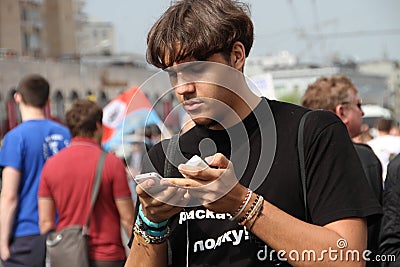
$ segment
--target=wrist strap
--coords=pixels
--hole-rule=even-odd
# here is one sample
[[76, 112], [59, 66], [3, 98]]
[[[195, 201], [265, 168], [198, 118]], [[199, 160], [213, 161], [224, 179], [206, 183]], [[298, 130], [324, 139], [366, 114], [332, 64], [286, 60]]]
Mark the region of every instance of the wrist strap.
[[141, 220], [148, 226], [152, 228], [157, 228], [155, 229], [163, 228], [167, 225], [168, 221], [168, 220], [163, 221], [159, 223], [156, 223], [149, 220], [143, 213], [142, 208], [142, 204], [140, 204], [139, 209], [139, 215]]

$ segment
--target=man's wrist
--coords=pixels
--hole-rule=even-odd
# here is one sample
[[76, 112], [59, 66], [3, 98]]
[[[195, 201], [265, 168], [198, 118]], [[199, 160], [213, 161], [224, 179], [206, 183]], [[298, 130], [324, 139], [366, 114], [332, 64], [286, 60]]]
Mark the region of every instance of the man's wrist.
[[253, 192], [249, 189], [247, 189], [247, 192], [242, 201], [240, 205], [234, 213], [231, 213], [231, 217], [232, 216], [230, 219], [231, 221], [235, 220], [240, 216], [247, 206], [252, 196]]

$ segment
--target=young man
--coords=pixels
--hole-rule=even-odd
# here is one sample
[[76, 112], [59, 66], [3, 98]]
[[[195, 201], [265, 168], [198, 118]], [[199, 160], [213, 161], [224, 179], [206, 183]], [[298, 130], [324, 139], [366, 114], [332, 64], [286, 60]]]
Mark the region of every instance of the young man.
[[[66, 114], [66, 122], [73, 137], [71, 145], [49, 160], [44, 166], [39, 187], [39, 218], [41, 232], [45, 233], [52, 229], [60, 230], [68, 226], [85, 224], [88, 217], [91, 197], [91, 190], [93, 185], [96, 166], [101, 153], [101, 141], [103, 132], [102, 123], [103, 112], [100, 106], [90, 100], [77, 100]], [[99, 194], [96, 201], [91, 214], [91, 223], [89, 229], [89, 257], [91, 261], [91, 266], [121, 267], [125, 264], [126, 256], [125, 250], [121, 240], [120, 221], [126, 232], [130, 233], [132, 229], [134, 209], [130, 190], [128, 184], [125, 167], [122, 160], [108, 153], [103, 169]], [[54, 220], [56, 211], [60, 219], [55, 227]]]
[[[136, 187], [141, 205], [134, 229], [134, 239], [126, 266], [183, 266], [274, 266], [282, 260], [282, 264], [319, 266], [323, 265], [350, 266], [363, 266], [364, 259], [346, 261], [332, 258], [326, 252], [334, 250], [344, 253], [354, 251], [361, 254], [366, 247], [366, 217], [380, 212], [379, 204], [372, 196], [359, 161], [345, 127], [338, 118], [329, 112], [318, 111], [310, 115], [305, 124], [304, 150], [306, 161], [307, 184], [306, 193], [308, 208], [304, 206], [297, 147], [297, 131], [300, 119], [307, 110], [297, 106], [257, 97], [247, 85], [242, 72], [253, 41], [253, 26], [244, 5], [231, 0], [194, 0], [190, 1], [178, 1], [166, 11], [149, 32], [147, 58], [153, 65], [167, 70], [177, 97], [196, 125], [179, 137], [179, 144], [165, 163], [170, 140], [166, 140], [152, 147], [141, 172], [158, 171], [162, 176], [169, 161], [174, 165], [168, 179], [160, 180], [166, 190], [156, 193], [148, 189], [156, 184], [151, 180]], [[193, 167], [183, 163], [195, 154], [205, 158], [210, 168]], [[182, 158], [178, 163], [172, 158]]]
[[[302, 99], [302, 105], [311, 109], [322, 109], [330, 111], [336, 114], [343, 122], [346, 126], [351, 139], [361, 134], [362, 117], [364, 113], [361, 106], [361, 101], [358, 95], [358, 92], [355, 86], [348, 77], [342, 76], [333, 76], [331, 77], [323, 77], [309, 85]], [[383, 189], [382, 182], [382, 167], [378, 158], [368, 145], [353, 143], [358, 154], [369, 184], [380, 204], [382, 204], [382, 193]], [[368, 223], [368, 242], [367, 249], [377, 254], [379, 249], [380, 217], [375, 220]], [[380, 266], [380, 262], [374, 261], [369, 261], [366, 266]]]
[[21, 80], [14, 95], [15, 100], [19, 107], [23, 123], [9, 132], [5, 137], [0, 154], [0, 164], [3, 168], [2, 177], [2, 187], [0, 203], [0, 245], [1, 259], [5, 267], [14, 266], [31, 266], [30, 255], [32, 247], [39, 237], [37, 198], [37, 192], [42, 168], [47, 159], [68, 145], [70, 140], [70, 134], [68, 128], [45, 118], [44, 108], [48, 100], [49, 94], [49, 83], [40, 75], [28, 75]]

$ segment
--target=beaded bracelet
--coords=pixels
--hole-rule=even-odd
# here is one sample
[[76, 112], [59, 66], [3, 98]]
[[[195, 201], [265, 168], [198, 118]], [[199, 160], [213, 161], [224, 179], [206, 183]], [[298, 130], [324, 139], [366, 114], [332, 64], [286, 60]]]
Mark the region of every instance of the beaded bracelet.
[[248, 204], [251, 198], [253, 192], [249, 189], [247, 189], [247, 193], [244, 199], [239, 207], [236, 212], [231, 215], [232, 217], [228, 219], [231, 221], [235, 220], [243, 211]]
[[142, 220], [146, 225], [155, 229], [157, 229], [162, 228], [166, 226], [168, 222], [168, 220], [163, 221], [159, 223], [156, 223], [149, 220], [143, 213], [142, 208], [142, 204], [140, 204], [139, 207], [139, 215]]
[[261, 210], [263, 206], [263, 202], [264, 200], [262, 196], [261, 195], [253, 209], [248, 216], [244, 221], [239, 224], [241, 225], [245, 225], [253, 219], [257, 214], [261, 214]]
[[248, 227], [247, 227], [250, 232], [252, 228], [255, 223], [260, 216], [262, 212], [263, 208], [263, 201], [260, 206], [254, 219]]
[[146, 225], [140, 217], [141, 216], [138, 216], [136, 222], [136, 223], [141, 230], [146, 232], [148, 234], [152, 236], [162, 236], [166, 234], [167, 233], [167, 229], [168, 227], [166, 226], [162, 228], [154, 228], [147, 225]]
[[170, 232], [169, 228], [167, 228], [167, 232], [162, 236], [154, 236], [150, 235], [141, 229], [139, 225], [136, 223], [135, 222], [134, 231], [134, 232], [140, 236], [144, 239], [146, 243], [151, 244], [160, 244], [166, 241], [169, 236]]
[[244, 216], [239, 219], [238, 222], [240, 225], [244, 225], [243, 222], [245, 222], [250, 219], [250, 214], [252, 214], [253, 213], [256, 206], [262, 196], [261, 195], [257, 195], [255, 199], [249, 209]]

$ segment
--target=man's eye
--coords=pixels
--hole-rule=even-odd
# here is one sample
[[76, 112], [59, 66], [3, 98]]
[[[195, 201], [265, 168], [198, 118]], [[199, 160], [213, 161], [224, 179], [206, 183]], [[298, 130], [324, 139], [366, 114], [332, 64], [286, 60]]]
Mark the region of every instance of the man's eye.
[[177, 75], [176, 72], [168, 72], [169, 77], [172, 78], [176, 78]]
[[169, 79], [171, 84], [176, 84], [177, 80], [177, 73], [175, 72], [168, 72]]
[[199, 64], [195, 66], [191, 68], [190, 67], [190, 71], [193, 73], [203, 73], [206, 69], [206, 68], [202, 63], [201, 65]]

